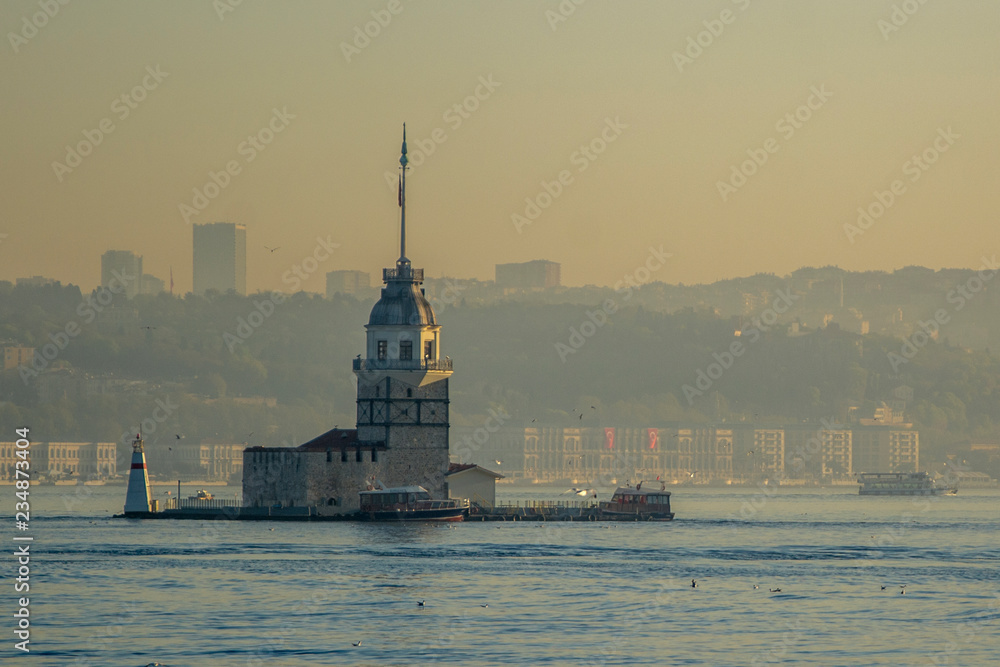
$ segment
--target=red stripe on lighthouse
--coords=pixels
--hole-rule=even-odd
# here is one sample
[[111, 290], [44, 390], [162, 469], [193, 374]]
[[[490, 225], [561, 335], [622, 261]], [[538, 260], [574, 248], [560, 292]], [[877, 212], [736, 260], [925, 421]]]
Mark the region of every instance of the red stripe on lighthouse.
[[131, 469], [145, 469], [146, 467], [145, 463], [132, 463], [131, 465]]

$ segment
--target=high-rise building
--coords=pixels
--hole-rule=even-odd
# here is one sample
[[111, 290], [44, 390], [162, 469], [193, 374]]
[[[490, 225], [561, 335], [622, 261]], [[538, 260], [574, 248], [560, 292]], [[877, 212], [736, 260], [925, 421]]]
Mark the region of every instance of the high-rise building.
[[216, 290], [223, 293], [233, 290], [242, 295], [246, 295], [246, 228], [244, 224], [230, 223], [193, 224], [193, 292], [202, 296], [207, 290]]
[[362, 291], [370, 288], [370, 274], [366, 272], [350, 270], [336, 270], [326, 273], [326, 294], [327, 298], [331, 298], [335, 294], [357, 294]]
[[495, 270], [496, 285], [501, 288], [518, 289], [532, 289], [556, 287], [560, 286], [560, 276], [561, 264], [543, 259], [521, 263], [497, 264]]
[[140, 293], [141, 287], [142, 266], [143, 258], [130, 251], [114, 250], [109, 250], [102, 255], [101, 264], [101, 285], [118, 293], [122, 291], [120, 287], [124, 286], [124, 294], [131, 298]]

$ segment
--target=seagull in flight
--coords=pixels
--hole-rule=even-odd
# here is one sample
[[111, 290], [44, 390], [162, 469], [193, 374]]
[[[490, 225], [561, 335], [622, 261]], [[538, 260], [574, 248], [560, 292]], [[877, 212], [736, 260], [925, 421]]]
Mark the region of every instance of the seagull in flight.
[[563, 492], [561, 495], [572, 493], [579, 496], [585, 496], [594, 493], [594, 489], [580, 489], [575, 487]]
[[264, 247], [272, 253], [276, 251], [276, 250], [280, 248], [280, 247], [281, 246], [272, 248], [265, 245]]
[[697, 583], [695, 579], [692, 579], [691, 582], [691, 587], [693, 588], [697, 588]]
[[773, 589], [769, 589], [769, 592], [775, 593], [780, 592], [782, 592], [780, 588], [775, 588]]
[[483, 608], [488, 608], [489, 606], [489, 604], [483, 604], [479, 606]]
[[425, 605], [425, 601], [422, 599], [416, 602], [418, 607], [424, 607]]
[[352, 644], [354, 647], [358, 647], [361, 646], [363, 640], [358, 640], [357, 642], [353, 642]]

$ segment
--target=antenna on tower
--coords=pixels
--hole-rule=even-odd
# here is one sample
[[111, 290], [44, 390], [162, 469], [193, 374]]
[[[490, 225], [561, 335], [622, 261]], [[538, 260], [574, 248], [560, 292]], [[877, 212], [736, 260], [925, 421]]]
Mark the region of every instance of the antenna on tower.
[[400, 262], [407, 261], [405, 249], [405, 178], [408, 167], [408, 163], [406, 139], [406, 128], [404, 121], [403, 126], [403, 139], [401, 149], [401, 156], [399, 160], [400, 166], [399, 193], [398, 202], [401, 209], [400, 238]]

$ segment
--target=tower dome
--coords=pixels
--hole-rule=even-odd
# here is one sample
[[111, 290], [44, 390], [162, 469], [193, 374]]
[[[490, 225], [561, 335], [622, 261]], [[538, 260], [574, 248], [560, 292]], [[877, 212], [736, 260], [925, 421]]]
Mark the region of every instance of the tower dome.
[[385, 286], [381, 291], [381, 297], [372, 308], [368, 324], [370, 326], [427, 326], [436, 324], [433, 309], [419, 286], [423, 280], [423, 269], [411, 269], [408, 261], [399, 260], [395, 269], [383, 269], [383, 278]]

